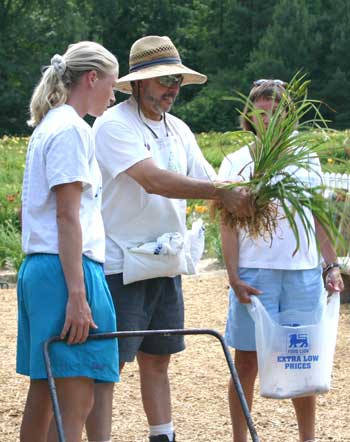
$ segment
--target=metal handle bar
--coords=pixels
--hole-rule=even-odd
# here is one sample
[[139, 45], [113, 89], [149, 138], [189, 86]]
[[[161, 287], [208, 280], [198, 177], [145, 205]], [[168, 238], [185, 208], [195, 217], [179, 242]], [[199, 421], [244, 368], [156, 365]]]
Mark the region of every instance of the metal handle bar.
[[[239, 378], [230, 353], [221, 334], [215, 330], [211, 329], [172, 329], [170, 330], [155, 330], [133, 331], [123, 331], [107, 333], [98, 333], [89, 335], [88, 338], [93, 340], [132, 337], [137, 337], [153, 335], [167, 336], [176, 335], [209, 335], [213, 336], [219, 340], [221, 344], [230, 372], [232, 380], [236, 390], [246, 421], [253, 442], [260, 442], [253, 423], [249, 409]], [[49, 355], [49, 345], [55, 342], [63, 342], [59, 335], [48, 339], [44, 344], [44, 356], [48, 378], [48, 382], [52, 401], [59, 442], [66, 442], [64, 433], [61, 413], [58, 400], [56, 387], [52, 371], [51, 363]]]

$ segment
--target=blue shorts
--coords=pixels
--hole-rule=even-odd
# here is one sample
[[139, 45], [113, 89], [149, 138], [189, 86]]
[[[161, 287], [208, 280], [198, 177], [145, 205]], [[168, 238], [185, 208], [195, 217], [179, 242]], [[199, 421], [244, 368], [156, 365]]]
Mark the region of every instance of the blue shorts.
[[[315, 309], [321, 298], [324, 291], [321, 266], [314, 269], [302, 270], [279, 270], [269, 269], [239, 268], [240, 279], [263, 292], [259, 297], [259, 299], [271, 316], [282, 311], [293, 309], [293, 310], [310, 311]], [[234, 348], [245, 351], [256, 351], [255, 334], [255, 329], [254, 322], [248, 312], [247, 305], [240, 303], [231, 287], [229, 294], [229, 307], [225, 335], [225, 339], [228, 345]]]
[[[26, 257], [20, 268], [17, 287], [18, 307], [17, 373], [28, 375], [32, 379], [47, 379], [47, 374], [43, 354], [43, 344], [50, 337], [59, 335], [63, 327], [68, 294], [59, 256], [52, 254], [34, 254]], [[105, 382], [115, 382], [119, 380], [118, 349], [116, 339], [107, 339], [103, 340], [89, 340], [82, 344], [68, 345], [64, 342], [50, 344], [50, 356], [54, 377], [75, 377], [82, 376]], [[116, 332], [116, 319], [114, 307], [104, 275], [102, 265], [83, 256], [83, 267], [87, 299], [92, 312], [93, 319], [98, 326], [97, 330], [91, 330], [92, 333]]]
[[[166, 277], [149, 279], [124, 285], [122, 273], [109, 275], [106, 277], [118, 316], [118, 331], [173, 329], [180, 329], [184, 327], [184, 308], [181, 277], [177, 276], [173, 278]], [[138, 351], [150, 354], [159, 355], [167, 355], [181, 351], [185, 348], [184, 341], [184, 336], [156, 336], [124, 338], [119, 338], [119, 357], [121, 362], [132, 362]]]

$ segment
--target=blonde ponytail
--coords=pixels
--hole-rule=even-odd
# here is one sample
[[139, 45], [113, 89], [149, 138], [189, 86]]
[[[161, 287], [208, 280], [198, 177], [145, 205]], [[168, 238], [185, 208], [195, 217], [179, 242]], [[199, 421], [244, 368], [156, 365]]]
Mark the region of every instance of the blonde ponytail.
[[45, 68], [43, 75], [32, 96], [30, 104], [30, 118], [28, 125], [34, 127], [38, 125], [48, 112], [51, 109], [61, 105], [67, 102], [70, 90], [74, 87], [84, 72], [95, 70], [101, 75], [110, 74], [118, 74], [118, 62], [115, 56], [102, 46], [96, 42], [83, 41], [69, 46], [66, 52], [63, 56], [56, 54], [51, 60], [51, 65]]
[[33, 127], [37, 126], [51, 108], [53, 108], [65, 103], [68, 97], [68, 90], [64, 85], [61, 78], [60, 79], [52, 66], [51, 66], [46, 69], [40, 82], [35, 89], [30, 104], [30, 112], [31, 118], [28, 122], [28, 125]]

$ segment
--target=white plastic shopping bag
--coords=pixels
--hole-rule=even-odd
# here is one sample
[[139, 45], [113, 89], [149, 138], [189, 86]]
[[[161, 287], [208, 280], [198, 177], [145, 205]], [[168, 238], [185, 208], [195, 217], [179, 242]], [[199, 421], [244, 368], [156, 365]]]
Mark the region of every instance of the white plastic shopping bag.
[[339, 315], [340, 298], [339, 293], [334, 293], [329, 299], [327, 304], [326, 298], [315, 311], [309, 312], [290, 310], [281, 313], [272, 318], [257, 297], [252, 296], [252, 304], [248, 306], [249, 312], [255, 323], [255, 332], [258, 362], [258, 367], [261, 396], [280, 399], [299, 397], [328, 392], [331, 384], [331, 376], [336, 340]]

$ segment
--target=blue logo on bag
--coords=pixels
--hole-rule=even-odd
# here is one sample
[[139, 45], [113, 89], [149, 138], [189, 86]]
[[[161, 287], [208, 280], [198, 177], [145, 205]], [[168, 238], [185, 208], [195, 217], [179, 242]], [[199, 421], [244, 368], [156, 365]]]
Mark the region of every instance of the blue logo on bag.
[[309, 347], [309, 342], [308, 335], [304, 333], [294, 333], [288, 335], [289, 342], [288, 345], [288, 349], [307, 348]]

